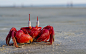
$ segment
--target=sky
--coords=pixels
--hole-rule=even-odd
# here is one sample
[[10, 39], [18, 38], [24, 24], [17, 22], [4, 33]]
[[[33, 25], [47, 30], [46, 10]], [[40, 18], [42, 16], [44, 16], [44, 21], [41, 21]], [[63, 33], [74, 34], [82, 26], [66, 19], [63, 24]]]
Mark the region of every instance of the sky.
[[52, 5], [65, 4], [71, 3], [76, 4], [86, 4], [86, 0], [0, 0], [0, 6], [7, 6], [20, 5], [18, 6], [25, 5]]

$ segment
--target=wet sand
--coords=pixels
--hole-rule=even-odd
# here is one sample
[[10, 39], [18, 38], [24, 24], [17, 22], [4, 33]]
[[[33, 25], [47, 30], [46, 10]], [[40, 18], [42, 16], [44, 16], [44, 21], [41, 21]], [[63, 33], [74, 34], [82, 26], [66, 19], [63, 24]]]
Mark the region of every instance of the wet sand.
[[[20, 8], [22, 7], [14, 8], [9, 8], [5, 7], [7, 8], [0, 8], [0, 53], [3, 54], [86, 54], [86, 8], [73, 7], [71, 8], [61, 7], [57, 8], [59, 7], [36, 7]], [[21, 48], [16, 48], [13, 46], [8, 46], [6, 45], [5, 41], [6, 43], [5, 39], [9, 31], [12, 27], [14, 27], [18, 30], [22, 27], [28, 26], [28, 16], [29, 12], [31, 14], [31, 18], [32, 26], [35, 26], [36, 24], [36, 18], [38, 15], [39, 19], [41, 28], [42, 27], [47, 26], [45, 25], [50, 25], [54, 27], [55, 33], [55, 40], [53, 44], [51, 45], [47, 45], [43, 42], [39, 43], [33, 43], [24, 45], [20, 45], [23, 47]], [[6, 46], [4, 46], [5, 44]], [[11, 41], [12, 43], [12, 40]]]

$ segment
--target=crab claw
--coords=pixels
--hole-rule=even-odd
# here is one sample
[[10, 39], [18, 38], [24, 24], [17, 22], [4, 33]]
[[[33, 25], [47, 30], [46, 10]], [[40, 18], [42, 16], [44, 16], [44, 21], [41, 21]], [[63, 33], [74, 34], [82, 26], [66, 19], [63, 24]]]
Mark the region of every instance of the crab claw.
[[50, 38], [49, 31], [47, 29], [43, 29], [40, 35], [41, 35], [37, 40], [37, 42], [46, 41]]
[[33, 42], [33, 38], [28, 34], [26, 34], [21, 30], [20, 30], [16, 32], [16, 37], [15, 35], [16, 38], [18, 43], [28, 43]]

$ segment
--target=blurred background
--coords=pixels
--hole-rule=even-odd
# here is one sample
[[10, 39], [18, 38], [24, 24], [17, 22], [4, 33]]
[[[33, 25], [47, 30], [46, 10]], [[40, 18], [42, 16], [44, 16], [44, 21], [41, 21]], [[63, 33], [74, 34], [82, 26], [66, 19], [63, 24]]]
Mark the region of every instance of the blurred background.
[[[0, 53], [3, 54], [86, 54], [86, 0], [0, 0]], [[45, 27], [46, 25], [50, 25], [54, 27], [55, 33], [55, 40], [53, 44], [54, 45], [45, 45], [41, 43], [37, 44], [31, 43], [33, 44], [29, 44], [26, 46], [27, 45], [22, 45], [23, 48], [16, 48], [13, 46], [7, 46], [6, 44], [6, 40], [5, 40], [7, 35], [12, 27], [14, 27], [18, 30], [22, 27], [26, 27], [28, 26], [29, 14], [32, 16], [30, 16], [31, 18], [32, 26], [36, 26], [37, 16], [38, 16], [40, 24], [41, 27]], [[12, 43], [12, 38], [10, 42]]]
[[71, 6], [80, 6], [78, 7], [82, 6], [85, 6], [86, 8], [86, 0], [42, 0], [44, 1], [40, 0], [0, 0], [0, 5], [1, 7], [5, 6], [14, 7], [23, 7], [36, 6], [68, 6], [66, 7]]

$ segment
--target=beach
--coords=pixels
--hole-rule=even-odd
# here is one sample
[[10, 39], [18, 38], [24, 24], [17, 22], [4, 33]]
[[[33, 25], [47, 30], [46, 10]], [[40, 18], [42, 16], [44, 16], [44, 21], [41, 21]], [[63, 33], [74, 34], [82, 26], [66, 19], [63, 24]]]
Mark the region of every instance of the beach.
[[[0, 53], [3, 54], [86, 54], [86, 7], [0, 7]], [[36, 26], [37, 16], [38, 16], [40, 24], [40, 25], [42, 28], [48, 25], [50, 25], [54, 27], [55, 35], [55, 40], [53, 44], [51, 45], [46, 45], [45, 42], [37, 43], [33, 43], [24, 45], [20, 45], [22, 46], [21, 48], [17, 48], [14, 46], [7, 46], [6, 44], [6, 40], [5, 40], [7, 35], [12, 27], [14, 27], [18, 30], [22, 27], [26, 27], [28, 26], [29, 14], [32, 16], [30, 16], [31, 18], [32, 26]], [[10, 42], [12, 43], [12, 38]]]

